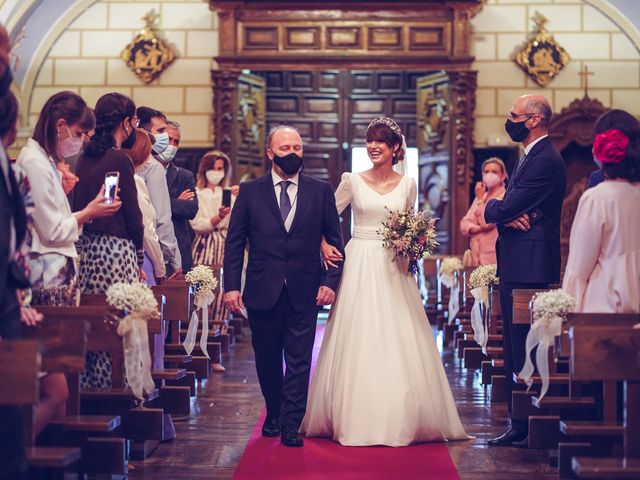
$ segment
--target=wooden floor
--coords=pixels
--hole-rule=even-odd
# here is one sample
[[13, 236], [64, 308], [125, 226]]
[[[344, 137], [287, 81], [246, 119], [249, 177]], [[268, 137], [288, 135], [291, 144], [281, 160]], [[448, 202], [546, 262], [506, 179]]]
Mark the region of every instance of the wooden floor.
[[[200, 386], [197, 397], [193, 401], [191, 419], [176, 422], [177, 439], [162, 445], [146, 462], [133, 464], [137, 469], [129, 475], [131, 479], [179, 480], [202, 479], [231, 479], [246, 443], [263, 408], [263, 403], [254, 367], [250, 339], [246, 336], [235, 345], [225, 362], [227, 372], [215, 375], [206, 383]], [[549, 480], [558, 478], [541, 452], [511, 448], [487, 448], [486, 440], [501, 433], [505, 428], [506, 405], [490, 405], [487, 392], [478, 384], [478, 373], [472, 373], [462, 368], [451, 352], [444, 350], [443, 359], [462, 420], [469, 434], [476, 437], [476, 441], [449, 445], [449, 450], [462, 480], [490, 479], [509, 480]]]

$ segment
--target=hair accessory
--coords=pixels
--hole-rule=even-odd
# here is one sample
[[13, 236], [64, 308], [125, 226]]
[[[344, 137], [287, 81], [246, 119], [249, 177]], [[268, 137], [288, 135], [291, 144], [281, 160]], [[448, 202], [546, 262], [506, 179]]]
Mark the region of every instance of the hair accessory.
[[378, 125], [382, 125], [386, 126], [392, 130], [396, 134], [402, 136], [401, 130], [398, 124], [392, 119], [388, 117], [384, 116], [380, 116], [373, 119], [370, 123], [367, 128]]
[[604, 164], [620, 164], [626, 155], [626, 149], [629, 143], [629, 139], [625, 133], [616, 129], [610, 129], [596, 135], [594, 140], [593, 151], [595, 158]]

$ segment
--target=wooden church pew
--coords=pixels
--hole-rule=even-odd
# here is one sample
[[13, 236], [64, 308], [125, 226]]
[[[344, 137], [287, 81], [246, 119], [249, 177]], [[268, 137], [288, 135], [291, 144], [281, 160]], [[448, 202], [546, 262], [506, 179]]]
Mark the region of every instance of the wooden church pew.
[[[24, 413], [23, 417], [25, 424], [25, 453], [29, 469], [29, 474], [33, 476], [45, 476], [49, 478], [65, 478], [65, 473], [70, 474], [74, 472], [81, 457], [81, 449], [77, 447], [36, 447], [33, 443], [33, 433], [31, 429], [31, 419], [33, 411], [33, 406], [39, 399], [39, 386], [38, 373], [41, 367], [40, 342], [33, 340], [1, 340], [0, 345], [0, 378], [2, 378], [4, 388], [0, 388], [0, 406], [21, 408]], [[10, 441], [13, 439], [2, 439], [2, 441]]]
[[[126, 475], [127, 469], [125, 440], [120, 434], [121, 417], [117, 415], [80, 415], [80, 375], [84, 368], [86, 342], [89, 325], [82, 319], [60, 319], [46, 318], [37, 326], [24, 329], [24, 337], [41, 341], [42, 347], [42, 370], [48, 373], [64, 373], [67, 379], [69, 394], [67, 405], [67, 415], [52, 419], [44, 433], [51, 443], [82, 448], [81, 472], [88, 474], [115, 474]], [[93, 462], [86, 462], [87, 458], [94, 458]], [[97, 450], [101, 455], [94, 455]]]
[[571, 378], [580, 381], [587, 381], [624, 382], [624, 402], [623, 447], [622, 457], [597, 458], [578, 456], [573, 459], [572, 464], [573, 470], [578, 478], [640, 478], [640, 330], [629, 327], [618, 327], [602, 326], [598, 327], [582, 326], [575, 326], [570, 329], [571, 352]]
[[[149, 332], [149, 342], [153, 365], [151, 375], [160, 391], [160, 397], [158, 402], [167, 413], [182, 416], [190, 414], [189, 405], [190, 390], [188, 386], [175, 385], [171, 386], [165, 385], [166, 381], [176, 381], [186, 377], [187, 373], [184, 368], [165, 368], [164, 337], [165, 328], [164, 313], [166, 306], [166, 298], [163, 294], [154, 293], [159, 306], [160, 316], [159, 322], [155, 321], [148, 324]], [[81, 306], [92, 306], [107, 309], [106, 294], [82, 294], [80, 302]]]
[[[90, 326], [87, 344], [87, 351], [110, 352], [112, 357], [112, 389], [82, 389], [80, 393], [81, 403], [81, 412], [87, 414], [112, 414], [121, 416], [123, 436], [134, 442], [131, 454], [133, 459], [145, 459], [157, 446], [157, 442], [163, 439], [164, 429], [164, 411], [160, 408], [144, 407], [136, 406], [138, 402], [129, 387], [125, 386], [124, 369], [124, 356], [122, 338], [115, 332], [115, 326], [109, 324], [105, 321], [108, 311], [105, 307], [92, 306], [66, 307], [41, 306], [37, 309], [47, 318], [58, 320], [79, 319], [88, 322]], [[155, 389], [145, 395], [145, 401], [151, 406], [159, 396], [159, 390]], [[148, 322], [149, 332], [156, 333], [160, 331], [159, 320]]]

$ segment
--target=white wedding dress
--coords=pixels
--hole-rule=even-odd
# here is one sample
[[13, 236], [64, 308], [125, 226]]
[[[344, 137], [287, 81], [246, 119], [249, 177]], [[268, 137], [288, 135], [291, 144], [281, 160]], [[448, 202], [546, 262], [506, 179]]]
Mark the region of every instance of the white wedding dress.
[[393, 262], [391, 253], [383, 248], [381, 238], [377, 233], [388, 213], [385, 209], [404, 209], [415, 204], [416, 183], [408, 177], [403, 177], [396, 189], [384, 195], [377, 193], [357, 174], [344, 173], [335, 195], [339, 213], [351, 202], [355, 222], [352, 239], [347, 245], [343, 274], [336, 300], [332, 308], [308, 398], [307, 412], [300, 431], [307, 436], [330, 437], [344, 445], [356, 446], [375, 445], [402, 446], [421, 442], [469, 439], [461, 423], [414, 277], [407, 273], [407, 262]]

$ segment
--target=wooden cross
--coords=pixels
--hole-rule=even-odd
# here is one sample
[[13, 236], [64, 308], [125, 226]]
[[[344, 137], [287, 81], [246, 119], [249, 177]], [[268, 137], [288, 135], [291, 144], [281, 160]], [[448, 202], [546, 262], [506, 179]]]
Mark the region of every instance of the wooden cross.
[[578, 73], [582, 78], [584, 82], [584, 92], [585, 97], [588, 97], [588, 78], [590, 75], [594, 75], [594, 72], [589, 71], [588, 67], [585, 65], [582, 70]]

